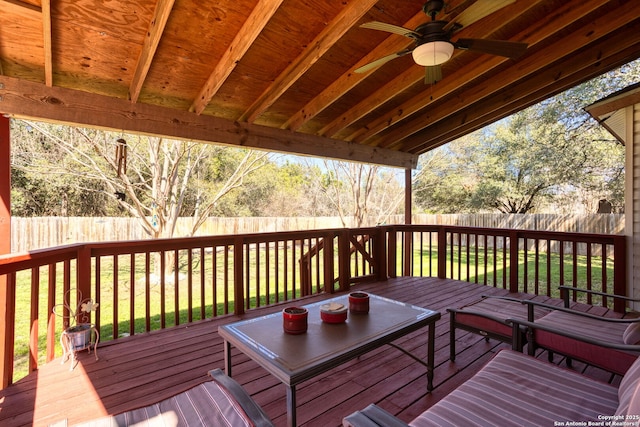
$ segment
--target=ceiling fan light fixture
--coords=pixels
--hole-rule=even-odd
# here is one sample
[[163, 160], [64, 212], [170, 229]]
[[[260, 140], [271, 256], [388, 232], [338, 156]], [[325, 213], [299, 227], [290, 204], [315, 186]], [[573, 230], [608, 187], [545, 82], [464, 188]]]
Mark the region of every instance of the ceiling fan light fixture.
[[447, 41], [431, 41], [417, 46], [411, 53], [416, 64], [423, 66], [432, 66], [444, 63], [450, 59], [454, 50], [454, 45]]

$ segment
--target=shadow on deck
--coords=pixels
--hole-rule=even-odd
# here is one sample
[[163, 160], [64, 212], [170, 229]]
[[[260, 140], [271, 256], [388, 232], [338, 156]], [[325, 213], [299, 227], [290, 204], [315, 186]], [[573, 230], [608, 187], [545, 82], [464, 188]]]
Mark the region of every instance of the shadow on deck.
[[[253, 310], [242, 317], [228, 316], [149, 333], [98, 345], [99, 361], [82, 351], [76, 369], [69, 372], [69, 362], [63, 365], [57, 359], [0, 392], [0, 426], [36, 425], [44, 426], [67, 419], [69, 425], [108, 414], [115, 414], [158, 401], [205, 381], [209, 370], [224, 367], [223, 342], [216, 332], [219, 325], [280, 310], [283, 304]], [[472, 375], [498, 350], [509, 346], [495, 341], [486, 341], [480, 336], [462, 331], [457, 332], [457, 355], [455, 364], [449, 361], [449, 318], [446, 308], [455, 307], [474, 300], [483, 294], [505, 295], [507, 291], [458, 281], [427, 278], [402, 277], [382, 282], [358, 285], [356, 289], [440, 311], [443, 315], [436, 328], [434, 391], [427, 394], [426, 368], [390, 345], [377, 349], [298, 386], [298, 423], [307, 426], [339, 426], [343, 417], [371, 403], [376, 403], [407, 422], [428, 408]], [[234, 376], [263, 408], [278, 426], [286, 424], [285, 387], [259, 365], [233, 350]], [[427, 335], [423, 329], [398, 340], [396, 344], [426, 360]], [[573, 369], [581, 370], [584, 374], [606, 381], [620, 381], [603, 371], [574, 362]], [[614, 315], [603, 308], [581, 306], [597, 315]], [[304, 304], [331, 297], [323, 294], [305, 299]], [[546, 297], [534, 297], [539, 300], [560, 305], [560, 300], [551, 300]]]

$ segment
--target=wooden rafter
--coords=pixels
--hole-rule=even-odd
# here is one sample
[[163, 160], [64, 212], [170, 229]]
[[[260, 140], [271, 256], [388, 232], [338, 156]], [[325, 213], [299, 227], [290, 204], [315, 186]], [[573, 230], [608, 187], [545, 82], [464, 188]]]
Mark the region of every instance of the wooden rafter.
[[191, 106], [190, 111], [201, 114], [214, 96], [263, 29], [280, 6], [283, 0], [261, 0], [255, 8], [230, 45], [225, 52]]
[[[379, 45], [360, 60], [331, 85], [324, 90], [289, 119], [282, 127], [295, 131], [345, 94], [368, 76], [376, 71], [374, 68], [367, 72], [356, 74], [355, 70], [373, 61], [390, 54], [405, 49], [414, 42], [409, 39], [395, 35], [387, 38]], [[403, 26], [407, 28], [415, 28], [425, 20], [425, 15], [421, 11], [409, 20]]]
[[129, 99], [133, 102], [137, 102], [139, 96], [159, 44], [167, 22], [171, 13], [175, 0], [158, 0], [153, 16], [150, 22], [149, 26], [136, 66], [135, 72], [129, 88]]
[[[629, 37], [618, 35], [602, 41], [601, 47], [605, 48], [613, 43], [620, 43], [620, 49], [616, 49], [614, 54], [605, 58], [594, 57], [593, 52], [584, 52], [574, 57], [570, 68], [566, 63], [562, 62], [531, 77], [529, 81], [512, 86], [509, 90], [501, 94], [489, 98], [485, 104], [473, 109], [451, 115], [447, 121], [442, 121], [432, 128], [428, 140], [425, 139], [424, 133], [420, 132], [407, 139], [406, 143], [416, 152], [426, 148], [435, 148], [481, 128], [486, 125], [487, 121], [493, 119], [498, 120], [509, 115], [514, 105], [520, 105], [531, 106], [545, 99], [548, 93], [557, 94], [574, 86], [586, 76], [592, 78], [602, 74], [603, 70], [610, 69], [624, 65], [629, 54], [637, 51], [637, 47], [628, 47]], [[574, 70], [567, 72], [568, 68]]]
[[53, 73], [52, 42], [52, 38], [51, 31], [52, 33], [51, 16], [51, 5], [50, 0], [41, 0], [42, 9], [41, 12], [42, 17], [43, 33], [44, 57], [45, 84], [50, 87], [53, 85]]
[[[503, 71], [495, 77], [497, 83], [493, 85], [478, 85], [477, 89], [468, 94], [464, 99], [455, 99], [451, 102], [439, 105], [437, 111], [427, 111], [414, 115], [402, 128], [385, 134], [385, 142], [382, 146], [392, 146], [400, 141], [407, 145], [412, 134], [421, 134], [425, 119], [433, 124], [443, 120], [450, 121], [450, 113], [465, 107], [460, 103], [470, 103], [489, 97], [499, 89], [505, 88], [516, 81], [522, 79], [527, 81], [541, 71], [541, 63], [542, 57], [548, 63], [554, 63], [566, 55], [572, 44], [585, 37], [595, 40], [608, 38], [611, 30], [622, 27], [632, 21], [634, 17], [624, 13], [624, 5], [620, 9], [612, 10], [592, 24], [592, 30], [588, 34], [578, 33], [569, 34], [565, 36], [566, 42], [558, 45], [554, 50], [539, 50], [520, 61], [517, 71], [512, 69], [507, 73]], [[607, 40], [603, 52], [614, 52], [616, 48]], [[429, 131], [430, 138], [438, 135], [432, 127]], [[424, 139], [424, 135], [417, 135], [416, 140]], [[569, 69], [575, 67], [573, 58], [572, 65]]]
[[[331, 137], [336, 136], [339, 132], [382, 105], [395, 96], [410, 87], [424, 80], [424, 67], [413, 66], [408, 69], [400, 72], [398, 76], [387, 84], [376, 91], [346, 112], [335, 119], [321, 130], [319, 134]], [[491, 23], [483, 25], [484, 35], [472, 27], [464, 28], [456, 34], [456, 38], [464, 37], [472, 31], [475, 37], [482, 37], [496, 30], [499, 26], [507, 24], [516, 17], [511, 8], [518, 7], [522, 9], [522, 5], [503, 7], [494, 17]], [[420, 95], [420, 109], [438, 99], [436, 95], [428, 88], [430, 96]], [[412, 111], [404, 106], [392, 110], [396, 117], [394, 123], [398, 121], [397, 112], [402, 111], [402, 119], [407, 117], [407, 112]], [[498, 57], [490, 59], [496, 65], [507, 60], [506, 58]], [[460, 84], [456, 82], [456, 86], [448, 85], [450, 91], [442, 92], [443, 96], [456, 89]], [[532, 7], [538, 2], [529, 2], [526, 7]], [[368, 127], [360, 131], [365, 131], [371, 129]], [[355, 138], [356, 134], [350, 137]]]
[[337, 17], [331, 21], [321, 33], [304, 49], [303, 53], [296, 58], [289, 67], [280, 74], [269, 87], [251, 106], [244, 114], [241, 120], [245, 120], [251, 123], [269, 107], [290, 87], [360, 19], [377, 1], [373, 0], [364, 0], [348, 3]]

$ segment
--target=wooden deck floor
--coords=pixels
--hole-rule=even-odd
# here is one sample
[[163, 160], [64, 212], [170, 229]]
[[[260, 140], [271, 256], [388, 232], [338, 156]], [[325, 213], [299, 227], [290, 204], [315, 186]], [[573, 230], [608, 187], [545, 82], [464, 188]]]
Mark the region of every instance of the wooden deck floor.
[[[208, 370], [223, 366], [223, 343], [217, 332], [218, 325], [241, 320], [233, 315], [102, 344], [98, 347], [99, 362], [85, 352], [79, 356], [80, 362], [73, 372], [69, 372], [69, 361], [63, 366], [56, 360], [0, 392], [0, 426], [47, 425], [67, 419], [70, 424], [146, 405], [184, 390], [207, 379]], [[486, 342], [482, 337], [460, 331], [457, 337], [457, 358], [455, 364], [449, 361], [449, 318], [446, 308], [458, 306], [476, 299], [482, 294], [506, 294], [506, 291], [458, 281], [407, 277], [377, 283], [358, 285], [358, 289], [440, 311], [443, 315], [436, 328], [436, 364], [433, 393], [426, 393], [426, 369], [410, 357], [390, 346], [383, 347], [342, 365], [298, 386], [298, 419], [301, 426], [339, 426], [343, 417], [373, 401], [408, 422], [428, 408], [472, 375], [498, 350], [508, 346], [494, 341]], [[252, 361], [234, 352], [234, 378], [242, 384], [278, 426], [286, 424], [285, 387]], [[396, 344], [426, 359], [426, 334], [421, 330], [399, 340]], [[574, 369], [582, 370], [585, 374], [609, 381], [611, 376], [602, 371], [574, 363]], [[282, 309], [282, 305], [253, 310], [242, 318], [253, 317]], [[616, 315], [601, 308], [585, 308], [597, 314]], [[304, 301], [311, 302], [330, 296], [315, 296]], [[561, 304], [558, 300], [536, 297], [541, 300]]]

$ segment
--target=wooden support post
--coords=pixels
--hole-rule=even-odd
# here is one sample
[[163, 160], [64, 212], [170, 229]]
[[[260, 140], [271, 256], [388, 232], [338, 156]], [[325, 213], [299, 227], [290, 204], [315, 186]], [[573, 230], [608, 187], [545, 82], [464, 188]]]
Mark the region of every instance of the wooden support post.
[[[0, 356], [3, 360], [0, 373], [0, 388], [5, 388], [12, 382], [13, 370], [13, 362], [15, 302], [15, 283], [14, 276], [2, 275], [0, 279]], [[11, 252], [11, 216], [10, 193], [11, 184], [10, 151], [10, 120], [0, 114], [0, 254], [7, 254]]]
[[[413, 234], [409, 229], [405, 229], [404, 234], [404, 246], [403, 251], [404, 255], [403, 276], [412, 276], [413, 252]], [[412, 192], [411, 169], [407, 168], [405, 171], [405, 225], [410, 225], [412, 222]]]

